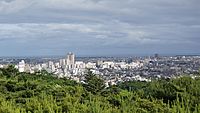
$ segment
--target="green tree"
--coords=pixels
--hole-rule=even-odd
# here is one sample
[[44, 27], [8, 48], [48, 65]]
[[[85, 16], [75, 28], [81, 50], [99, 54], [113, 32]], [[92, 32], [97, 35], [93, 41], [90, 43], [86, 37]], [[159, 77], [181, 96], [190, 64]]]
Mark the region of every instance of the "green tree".
[[1, 75], [3, 75], [7, 77], [16, 76], [19, 71], [18, 72], [18, 68], [17, 70], [14, 65], [10, 65], [6, 68], [4, 68], [0, 69], [1, 73]]
[[83, 85], [85, 88], [85, 89], [93, 94], [97, 94], [101, 92], [105, 87], [105, 85], [104, 80], [99, 77], [96, 75], [92, 73], [93, 72], [89, 70], [87, 74], [85, 76], [85, 82], [84, 80], [85, 84]]

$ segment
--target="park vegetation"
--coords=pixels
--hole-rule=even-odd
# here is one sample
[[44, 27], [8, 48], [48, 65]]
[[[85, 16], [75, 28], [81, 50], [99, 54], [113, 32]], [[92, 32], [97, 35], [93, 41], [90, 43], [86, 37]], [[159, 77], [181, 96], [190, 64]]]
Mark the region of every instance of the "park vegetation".
[[153, 80], [150, 82], [146, 82], [134, 81], [124, 82], [114, 86], [105, 87], [104, 82], [100, 77], [96, 75], [89, 71], [86, 75], [84, 83], [76, 83], [75, 81], [69, 80], [65, 78], [57, 78], [43, 70], [43, 71], [32, 74], [28, 73], [19, 73], [17, 69], [14, 68], [14, 66], [9, 66], [8, 68], [0, 69], [0, 113], [200, 113], [200, 77], [193, 78], [186, 76], [174, 79], [165, 79]]

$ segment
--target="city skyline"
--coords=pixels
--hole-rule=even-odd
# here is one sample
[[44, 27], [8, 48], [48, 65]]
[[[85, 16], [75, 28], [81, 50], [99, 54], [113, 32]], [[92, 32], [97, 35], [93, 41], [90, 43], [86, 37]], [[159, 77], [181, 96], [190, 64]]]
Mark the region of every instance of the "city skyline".
[[71, 51], [78, 56], [116, 56], [120, 55], [122, 56], [131, 55], [135, 56], [144, 55], [153, 55], [156, 53], [166, 55], [200, 55], [200, 36], [200, 13], [199, 0], [170, 0], [166, 1], [150, 0], [147, 1], [143, 0], [86, 0], [33, 0], [0, 0], [0, 56], [55, 56], [59, 55], [64, 56], [67, 52]]

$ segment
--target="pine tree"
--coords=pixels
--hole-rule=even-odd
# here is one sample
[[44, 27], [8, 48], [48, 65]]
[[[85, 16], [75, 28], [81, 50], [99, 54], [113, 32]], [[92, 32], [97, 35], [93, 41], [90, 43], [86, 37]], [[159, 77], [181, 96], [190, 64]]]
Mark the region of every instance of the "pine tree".
[[105, 87], [104, 80], [99, 77], [96, 76], [98, 75], [93, 74], [92, 71], [89, 70], [87, 74], [85, 76], [85, 84], [84, 85], [85, 89], [93, 94], [97, 94], [101, 92]]

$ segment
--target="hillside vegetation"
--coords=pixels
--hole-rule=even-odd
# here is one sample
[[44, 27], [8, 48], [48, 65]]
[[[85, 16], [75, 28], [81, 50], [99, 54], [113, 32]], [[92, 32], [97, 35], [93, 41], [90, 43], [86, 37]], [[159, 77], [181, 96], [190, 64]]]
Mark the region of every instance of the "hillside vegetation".
[[155, 80], [151, 82], [144, 82], [134, 81], [121, 83], [116, 86], [112, 86], [106, 89], [102, 80], [95, 75], [89, 71], [86, 77], [85, 84], [81, 84], [64, 78], [63, 79], [59, 79], [50, 74], [45, 71], [38, 72], [33, 74], [25, 73], [20, 73], [12, 66], [7, 67], [9, 68], [4, 69], [0, 69], [0, 113], [200, 113], [200, 78], [193, 79], [189, 77], [183, 77], [175, 79], [167, 80], [162, 79], [160, 80]]

